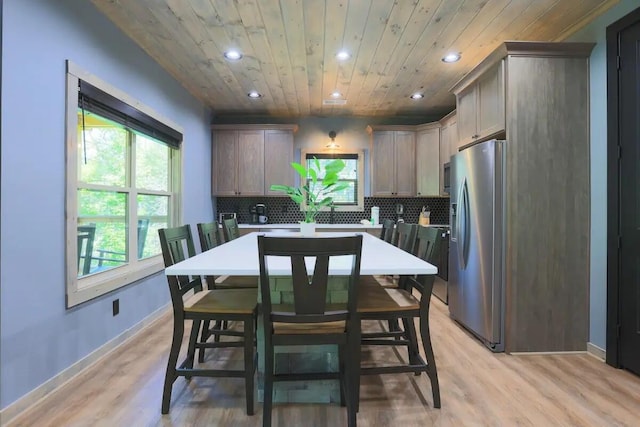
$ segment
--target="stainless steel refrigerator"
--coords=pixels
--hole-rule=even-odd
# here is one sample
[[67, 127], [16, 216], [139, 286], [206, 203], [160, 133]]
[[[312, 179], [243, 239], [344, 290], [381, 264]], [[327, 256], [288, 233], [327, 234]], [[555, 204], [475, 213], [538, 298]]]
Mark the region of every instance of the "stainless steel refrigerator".
[[504, 351], [504, 283], [505, 279], [504, 268], [504, 193], [505, 185], [504, 154], [505, 146], [504, 141], [491, 140], [473, 146], [461, 151], [452, 157], [451, 166], [450, 224], [451, 228], [449, 255], [449, 270], [448, 293], [450, 316], [478, 337], [493, 351]]

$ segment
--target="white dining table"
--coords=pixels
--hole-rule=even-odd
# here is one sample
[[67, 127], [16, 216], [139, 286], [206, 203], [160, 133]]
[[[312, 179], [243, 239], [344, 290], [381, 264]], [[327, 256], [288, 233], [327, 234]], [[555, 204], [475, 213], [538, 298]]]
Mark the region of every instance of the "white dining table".
[[[164, 269], [167, 275], [214, 276], [260, 276], [259, 268], [257, 235], [293, 237], [301, 237], [299, 232], [279, 231], [275, 232], [255, 232], [245, 235]], [[434, 275], [438, 272], [435, 266], [384, 241], [365, 232], [320, 232], [313, 236], [317, 238], [340, 237], [361, 234], [363, 239], [360, 275]], [[275, 360], [277, 365], [308, 372], [335, 372], [338, 368], [337, 363], [338, 359], [336, 346], [326, 345], [324, 346], [284, 346], [276, 348]], [[340, 388], [336, 380], [306, 382], [302, 388], [299, 384], [287, 382], [275, 382], [274, 387], [274, 402], [313, 402], [324, 403], [340, 401]], [[267, 263], [272, 282], [271, 300], [286, 301], [287, 295], [292, 293], [290, 258], [286, 257], [267, 257]], [[332, 301], [345, 302], [347, 282], [342, 283], [340, 276], [347, 276], [351, 274], [352, 256], [343, 256], [330, 258], [329, 273], [332, 278], [333, 284], [329, 297]], [[257, 335], [258, 359], [258, 400], [263, 402], [263, 387], [261, 375], [264, 371], [264, 338], [262, 334], [262, 320], [259, 315]], [[310, 256], [307, 260], [307, 273], [312, 274], [315, 259]]]
[[[284, 232], [253, 232], [221, 245], [164, 269], [166, 275], [203, 275], [224, 276], [222, 275], [256, 276], [260, 275], [259, 269], [257, 235], [273, 236], [300, 237], [300, 233], [282, 231]], [[437, 267], [384, 241], [365, 232], [320, 232], [315, 234], [315, 238], [339, 237], [357, 234], [363, 235], [363, 240], [360, 275], [436, 275]], [[270, 276], [285, 276], [291, 274], [291, 266], [289, 260], [283, 257], [268, 257], [267, 262]], [[351, 274], [351, 260], [349, 256], [331, 258], [329, 269], [329, 274], [338, 276]], [[312, 260], [308, 260], [308, 272], [312, 273], [313, 264]]]

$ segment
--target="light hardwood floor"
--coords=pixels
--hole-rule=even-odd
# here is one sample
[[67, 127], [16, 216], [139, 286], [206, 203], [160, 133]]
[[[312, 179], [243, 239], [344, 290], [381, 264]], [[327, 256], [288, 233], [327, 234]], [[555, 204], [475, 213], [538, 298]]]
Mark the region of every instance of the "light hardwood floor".
[[[433, 297], [431, 316], [432, 336], [442, 393], [442, 409], [433, 409], [430, 385], [427, 376], [414, 377], [410, 374], [363, 377], [358, 422], [362, 426], [640, 426], [640, 378], [627, 372], [615, 369], [588, 355], [552, 355], [512, 356], [492, 353], [448, 318], [448, 308]], [[261, 426], [261, 404], [257, 404], [255, 416], [245, 416], [244, 389], [242, 380], [195, 378], [188, 384], [182, 377], [175, 382], [170, 415], [160, 415], [162, 385], [171, 332], [171, 314], [167, 314], [96, 365], [64, 386], [9, 424], [17, 426]], [[346, 426], [346, 410], [338, 405], [310, 404], [275, 404], [272, 423], [276, 426]], [[391, 350], [367, 351], [366, 357], [387, 361], [397, 355]], [[219, 363], [234, 363], [241, 355], [241, 349], [233, 349], [221, 354]]]

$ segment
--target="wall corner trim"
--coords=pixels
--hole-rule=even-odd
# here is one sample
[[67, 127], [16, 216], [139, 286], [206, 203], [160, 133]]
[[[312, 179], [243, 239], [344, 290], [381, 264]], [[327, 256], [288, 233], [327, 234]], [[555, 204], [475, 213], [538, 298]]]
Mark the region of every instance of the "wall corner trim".
[[602, 361], [603, 362], [605, 362], [606, 358], [606, 350], [601, 348], [598, 346], [590, 342], [587, 342], [587, 353], [592, 356]]

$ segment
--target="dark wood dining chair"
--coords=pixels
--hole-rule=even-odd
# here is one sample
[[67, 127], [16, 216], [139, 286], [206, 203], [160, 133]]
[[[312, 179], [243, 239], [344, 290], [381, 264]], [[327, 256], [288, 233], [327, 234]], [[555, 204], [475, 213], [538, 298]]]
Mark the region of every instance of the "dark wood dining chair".
[[[360, 367], [361, 375], [373, 375], [412, 372], [416, 374], [426, 372], [431, 383], [434, 407], [441, 408], [440, 393], [435, 360], [430, 337], [429, 318], [429, 311], [434, 275], [425, 275], [413, 276], [404, 276], [401, 288], [386, 288], [376, 284], [377, 280], [374, 276], [362, 276], [359, 290], [358, 311], [362, 320], [373, 320], [402, 321], [403, 329], [380, 332], [362, 333], [362, 345], [387, 346], [402, 346], [408, 349], [408, 364]], [[417, 233], [416, 256], [432, 264], [438, 259], [440, 247], [439, 230], [434, 227], [419, 227]], [[414, 321], [415, 317], [419, 319], [420, 335], [425, 359], [420, 355]], [[416, 292], [420, 297], [413, 296]]]
[[[231, 276], [213, 277], [206, 277], [208, 289], [241, 288], [258, 288], [258, 276]], [[214, 221], [211, 223], [198, 223], [197, 228], [202, 252], [207, 251], [223, 243], [220, 239], [218, 223]]]
[[[258, 236], [263, 328], [265, 341], [264, 401], [263, 408], [263, 427], [271, 426], [272, 398], [274, 381], [303, 381], [340, 378], [342, 403], [347, 405], [348, 426], [356, 426], [357, 389], [359, 385], [360, 322], [356, 313], [362, 242], [362, 235], [346, 237], [320, 238], [272, 237]], [[337, 344], [339, 349], [339, 373], [301, 373], [292, 374], [274, 373], [274, 346], [321, 345]], [[272, 304], [270, 283], [271, 277], [266, 260], [268, 256], [289, 257], [292, 270], [293, 300], [291, 304]], [[330, 257], [351, 255], [353, 259], [349, 279], [346, 304], [330, 303], [328, 292]], [[316, 257], [311, 280], [305, 262], [305, 257]]]
[[[177, 276], [167, 276], [173, 309], [173, 335], [165, 377], [161, 411], [164, 415], [169, 412], [173, 384], [179, 375], [189, 379], [194, 376], [244, 378], [245, 386], [247, 414], [254, 415], [254, 381], [256, 362], [256, 355], [254, 347], [257, 306], [257, 291], [252, 289], [227, 289], [203, 290], [201, 277]], [[194, 243], [189, 225], [158, 230], [165, 268], [195, 255]], [[228, 369], [194, 368], [195, 350], [207, 348], [225, 348], [228, 347], [244, 347], [244, 369]], [[207, 322], [228, 321], [243, 322], [243, 331], [216, 330], [211, 333], [218, 335], [241, 336], [242, 340], [218, 342], [197, 342], [200, 326], [203, 321]], [[178, 360], [184, 333], [185, 322], [191, 320], [192, 324], [186, 358], [178, 365]], [[185, 294], [193, 290], [193, 295], [185, 299]]]
[[236, 218], [227, 218], [229, 219], [224, 219], [222, 225], [223, 235], [225, 242], [229, 242], [239, 237], [240, 237], [240, 232], [238, 224]]
[[[258, 276], [224, 276], [220, 277], [210, 276], [206, 276], [207, 289], [238, 289], [242, 288], [249, 289], [258, 289]], [[222, 244], [220, 237], [218, 223], [214, 221], [210, 223], [198, 223], [197, 227], [201, 249], [203, 253]], [[220, 321], [216, 322], [213, 330], [210, 329], [210, 322], [205, 321], [201, 333], [201, 342], [205, 342], [212, 335], [212, 331], [218, 330], [227, 330], [229, 326], [228, 322]], [[199, 353], [199, 362], [204, 362], [204, 349], [202, 348]], [[214, 335], [214, 342], [220, 341], [220, 335]]]
[[392, 219], [386, 219], [382, 221], [382, 226], [380, 238], [388, 243], [391, 243], [393, 238], [395, 223]]

